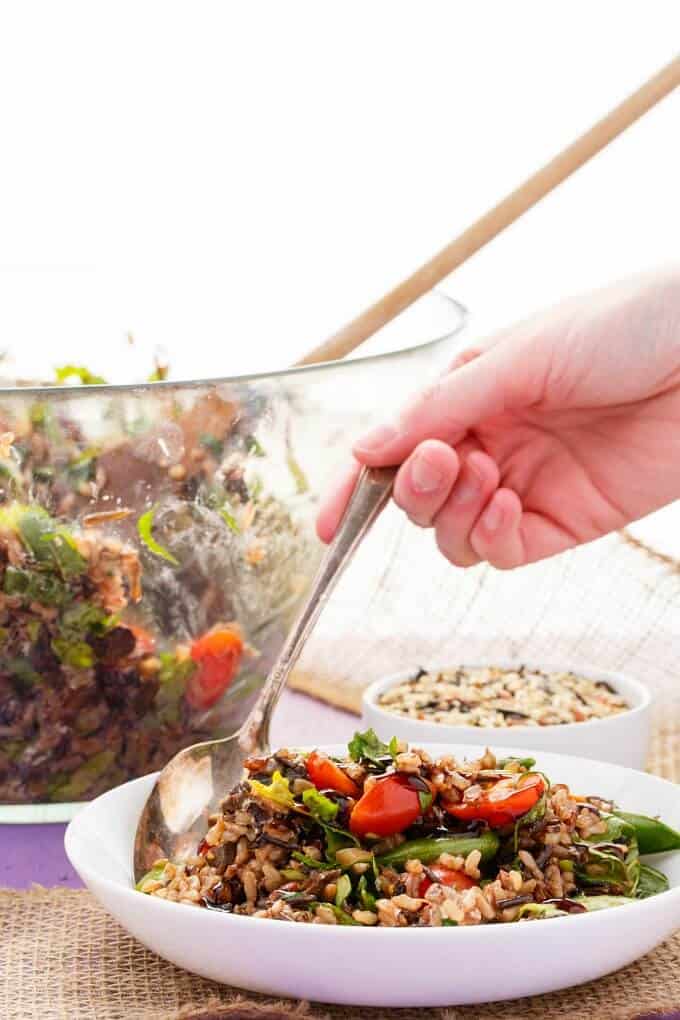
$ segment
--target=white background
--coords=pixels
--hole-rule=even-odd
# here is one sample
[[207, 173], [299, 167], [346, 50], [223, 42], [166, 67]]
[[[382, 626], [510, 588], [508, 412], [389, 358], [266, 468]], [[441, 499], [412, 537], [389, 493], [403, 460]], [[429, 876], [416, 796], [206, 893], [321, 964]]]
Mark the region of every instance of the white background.
[[[82, 347], [87, 366], [127, 372], [125, 334], [132, 330], [146, 366], [157, 343], [168, 349], [175, 377], [282, 366], [344, 322], [424, 260], [674, 55], [680, 38], [680, 5], [674, 1], [531, 3], [280, 0], [273, 2], [29, 2], [0, 7], [0, 347], [34, 351], [36, 374]], [[445, 283], [448, 290], [471, 308], [471, 333], [486, 331], [571, 293], [678, 256], [680, 229], [680, 97], [678, 92]]]

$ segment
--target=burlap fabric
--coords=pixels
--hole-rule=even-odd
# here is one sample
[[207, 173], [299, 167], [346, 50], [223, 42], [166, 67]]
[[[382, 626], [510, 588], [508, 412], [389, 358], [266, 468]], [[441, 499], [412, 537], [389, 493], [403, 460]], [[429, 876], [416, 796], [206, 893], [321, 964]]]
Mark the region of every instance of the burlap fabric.
[[[658, 698], [650, 770], [675, 781], [680, 781], [680, 569], [675, 561], [644, 549], [622, 536], [613, 536], [568, 555], [512, 573], [499, 573], [482, 566], [469, 571], [454, 571], [434, 554], [430, 536], [404, 527], [393, 511], [388, 511], [342, 581], [302, 661], [295, 685], [331, 702], [356, 710], [363, 686], [377, 676], [423, 663], [471, 662], [514, 657], [536, 662], [591, 663], [604, 668], [625, 670], [646, 681]], [[271, 1002], [188, 975], [146, 951], [102, 911], [87, 892], [35, 890], [27, 893], [0, 891], [0, 1020], [153, 1020], [256, 1020], [344, 1018], [411, 1020], [426, 1014], [438, 1020], [501, 1018], [529, 1020], [533, 1018], [623, 1020], [680, 1006], [680, 933], [630, 968], [591, 984], [552, 995], [508, 1003], [443, 1010], [377, 1010]]]
[[434, 1020], [501, 1018], [507, 1020], [550, 1018], [557, 1020], [626, 1020], [656, 1010], [669, 1010], [680, 1003], [680, 933], [636, 964], [592, 984], [546, 996], [507, 1003], [439, 1010], [389, 1010], [311, 1005], [308, 1009], [294, 1002], [276, 1003], [192, 976], [147, 951], [106, 915], [87, 891], [38, 889], [28, 892], [0, 891], [0, 1017], [6, 1020], [196, 1020], [217, 1017], [224, 1020], [256, 1020], [346, 1018], [413, 1020], [426, 1015]]

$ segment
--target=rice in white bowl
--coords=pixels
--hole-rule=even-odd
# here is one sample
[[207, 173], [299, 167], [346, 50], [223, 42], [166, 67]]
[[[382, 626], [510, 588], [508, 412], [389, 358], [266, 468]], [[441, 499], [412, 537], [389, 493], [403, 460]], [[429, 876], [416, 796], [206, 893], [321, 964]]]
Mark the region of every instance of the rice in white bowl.
[[548, 726], [606, 718], [626, 711], [631, 707], [608, 682], [565, 671], [544, 671], [522, 667], [514, 669], [487, 666], [483, 667], [460, 667], [447, 671], [418, 671], [413, 677], [397, 683], [379, 696], [378, 705], [387, 712], [403, 717], [458, 726], [481, 727]]

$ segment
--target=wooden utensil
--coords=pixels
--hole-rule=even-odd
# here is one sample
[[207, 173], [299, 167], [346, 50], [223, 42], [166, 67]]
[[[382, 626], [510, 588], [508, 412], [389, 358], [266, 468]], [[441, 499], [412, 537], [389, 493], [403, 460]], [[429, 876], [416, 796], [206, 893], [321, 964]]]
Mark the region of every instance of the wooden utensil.
[[425, 294], [601, 150], [680, 84], [680, 56], [667, 65], [586, 132], [501, 201], [415, 272], [346, 326], [301, 358], [296, 364], [303, 365], [340, 359], [355, 349], [419, 298]]

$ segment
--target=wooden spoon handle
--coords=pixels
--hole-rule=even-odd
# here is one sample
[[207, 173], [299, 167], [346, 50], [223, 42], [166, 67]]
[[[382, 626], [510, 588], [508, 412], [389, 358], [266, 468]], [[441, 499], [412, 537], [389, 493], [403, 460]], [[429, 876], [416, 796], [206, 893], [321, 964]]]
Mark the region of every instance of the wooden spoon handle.
[[426, 293], [590, 159], [680, 84], [680, 57], [678, 56], [580, 137], [508, 195], [426, 263], [358, 317], [300, 359], [296, 364], [303, 365], [339, 359], [351, 352], [415, 301]]

